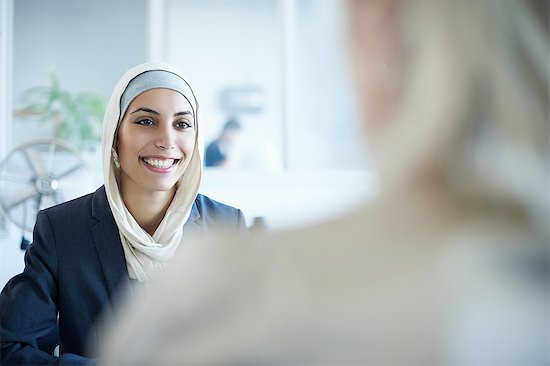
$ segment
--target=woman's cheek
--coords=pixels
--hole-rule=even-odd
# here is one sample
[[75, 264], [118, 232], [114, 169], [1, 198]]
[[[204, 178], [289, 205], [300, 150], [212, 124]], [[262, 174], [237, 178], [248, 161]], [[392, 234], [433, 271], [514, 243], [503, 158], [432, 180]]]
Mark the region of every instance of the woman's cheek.
[[187, 155], [191, 155], [194, 149], [196, 137], [196, 133], [191, 133], [187, 136], [186, 136], [182, 143], [182, 148], [183, 152]]

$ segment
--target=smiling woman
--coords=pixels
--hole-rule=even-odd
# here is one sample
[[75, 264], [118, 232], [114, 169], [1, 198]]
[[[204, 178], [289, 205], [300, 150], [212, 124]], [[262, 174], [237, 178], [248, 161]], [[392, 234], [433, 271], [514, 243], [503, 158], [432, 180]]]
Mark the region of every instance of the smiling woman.
[[156, 88], [146, 91], [136, 97], [129, 106], [129, 112], [121, 121], [116, 149], [118, 152], [121, 172], [120, 181], [122, 197], [126, 205], [143, 228], [152, 236], [158, 226], [176, 191], [176, 183], [186, 170], [193, 155], [196, 135], [192, 107], [183, 95], [173, 90]]
[[26, 252], [24, 272], [10, 280], [0, 295], [1, 364], [45, 364], [54, 362], [53, 349], [59, 343], [59, 363], [86, 364], [95, 355], [84, 352], [89, 339], [93, 345], [99, 338], [93, 326], [100, 316], [110, 320], [118, 310], [113, 298], [125, 288], [133, 291], [149, 284], [151, 280], [170, 260], [178, 248], [193, 236], [203, 234], [215, 229], [246, 230], [243, 212], [198, 194], [202, 170], [197, 102], [191, 88], [175, 68], [163, 63], [147, 63], [135, 67], [126, 72], [115, 87], [105, 115], [102, 141], [105, 184], [94, 193], [39, 212], [34, 232], [34, 241]]

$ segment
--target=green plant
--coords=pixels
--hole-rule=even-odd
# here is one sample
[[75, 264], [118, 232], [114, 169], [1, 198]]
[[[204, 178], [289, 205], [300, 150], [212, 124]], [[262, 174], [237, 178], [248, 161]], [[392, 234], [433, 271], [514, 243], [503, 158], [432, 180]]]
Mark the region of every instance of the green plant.
[[56, 137], [70, 141], [76, 144], [86, 141], [91, 142], [99, 140], [101, 135], [101, 125], [106, 106], [106, 101], [96, 93], [84, 92], [73, 94], [62, 89], [55, 68], [50, 70], [50, 85], [30, 88], [20, 94], [16, 101], [22, 115], [39, 115], [41, 121], [54, 123]]

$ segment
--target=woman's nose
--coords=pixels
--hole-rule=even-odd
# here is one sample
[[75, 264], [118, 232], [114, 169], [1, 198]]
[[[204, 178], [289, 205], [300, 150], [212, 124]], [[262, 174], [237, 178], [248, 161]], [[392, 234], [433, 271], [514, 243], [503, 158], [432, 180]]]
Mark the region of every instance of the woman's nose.
[[170, 123], [163, 123], [159, 124], [155, 138], [155, 146], [162, 150], [169, 150], [174, 148], [175, 146], [174, 138], [174, 134]]

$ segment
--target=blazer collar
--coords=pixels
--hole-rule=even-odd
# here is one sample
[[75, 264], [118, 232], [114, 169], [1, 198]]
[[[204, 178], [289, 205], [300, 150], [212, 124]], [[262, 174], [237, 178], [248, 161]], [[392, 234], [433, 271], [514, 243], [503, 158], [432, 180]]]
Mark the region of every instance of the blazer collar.
[[92, 215], [97, 221], [92, 227], [92, 232], [94, 241], [105, 277], [108, 290], [112, 298], [120, 286], [128, 286], [130, 285], [125, 258], [120, 238], [119, 231], [109, 206], [104, 185], [93, 194], [92, 201]]
[[193, 203], [189, 217], [187, 221], [183, 226], [184, 238], [189, 237], [198, 233], [200, 229], [200, 221], [201, 215], [197, 203], [197, 198]]
[[195, 222], [199, 220], [201, 215], [200, 214], [197, 204], [197, 199], [194, 200], [191, 210], [190, 215], [187, 222]]

